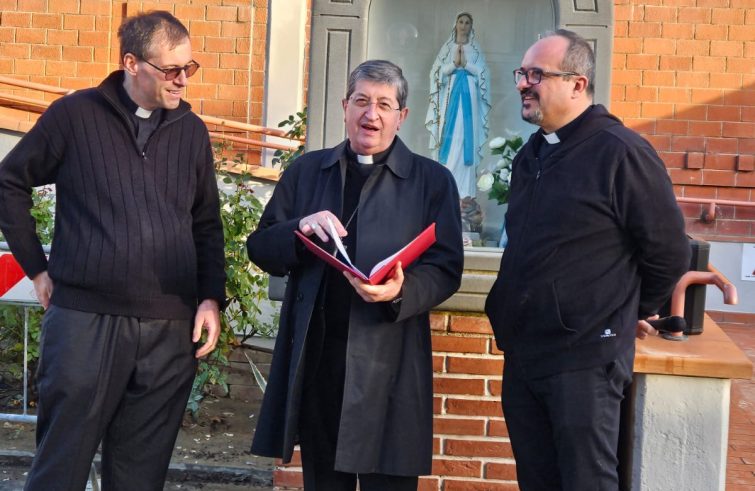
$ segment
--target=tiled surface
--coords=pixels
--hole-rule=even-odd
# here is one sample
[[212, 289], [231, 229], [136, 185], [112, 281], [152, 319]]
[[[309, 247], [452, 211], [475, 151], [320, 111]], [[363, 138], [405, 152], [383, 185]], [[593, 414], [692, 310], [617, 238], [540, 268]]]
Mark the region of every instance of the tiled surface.
[[[726, 486], [727, 491], [755, 491], [755, 375], [748, 380], [732, 380], [729, 440]], [[726, 334], [741, 348], [755, 364], [755, 314], [744, 315], [740, 314], [735, 315], [710, 312], [712, 318], [717, 321]]]

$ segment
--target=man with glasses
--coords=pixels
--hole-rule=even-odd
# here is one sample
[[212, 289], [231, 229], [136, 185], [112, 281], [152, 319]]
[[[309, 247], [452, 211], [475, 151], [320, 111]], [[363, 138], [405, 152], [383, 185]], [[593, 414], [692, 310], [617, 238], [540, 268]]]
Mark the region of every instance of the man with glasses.
[[[79, 91], [55, 101], [0, 165], [0, 226], [15, 256], [33, 283], [40, 304], [45, 308], [37, 382], [39, 393], [36, 455], [26, 483], [26, 490], [84, 490], [94, 454], [102, 441], [102, 489], [161, 490], [196, 369], [196, 359], [213, 351], [219, 332], [219, 309], [225, 298], [223, 236], [211, 148], [207, 128], [182, 99], [188, 80], [200, 66], [193, 60], [188, 30], [168, 12], [154, 11], [126, 19], [119, 30], [122, 69], [112, 73], [96, 88]], [[54, 183], [56, 196], [55, 234], [48, 262], [30, 214], [32, 187]], [[204, 331], [207, 339], [199, 346]]]
[[572, 32], [560, 29], [543, 37], [529, 48], [513, 77], [522, 100], [521, 118], [540, 127], [515, 157], [506, 226], [509, 239], [497, 278], [485, 304], [498, 346], [505, 354], [501, 400], [516, 463], [518, 484], [522, 490], [618, 490], [617, 454], [621, 401], [632, 379], [635, 336], [642, 337], [655, 331], [645, 320], [657, 312], [689, 265], [690, 249], [667, 170], [650, 144], [593, 101], [595, 70], [594, 54], [587, 41]]
[[[291, 460], [295, 443], [300, 442], [305, 491], [355, 491], [358, 480], [361, 491], [404, 491], [417, 489], [419, 475], [430, 473], [432, 454], [432, 361], [428, 311], [454, 293], [460, 284], [463, 261], [458, 191], [451, 173], [439, 163], [412, 153], [396, 134], [409, 113], [406, 105], [408, 86], [400, 68], [388, 61], [372, 60], [362, 63], [351, 73], [343, 106], [347, 140], [333, 148], [309, 152], [287, 168], [263, 214], [258, 228], [248, 239], [249, 258], [269, 273], [289, 276], [270, 374], [251, 452]], [[368, 271], [379, 261], [399, 250], [434, 222], [437, 241], [411, 265], [398, 265], [384, 283], [374, 286], [333, 268], [307, 251], [293, 232], [297, 230], [331, 250], [335, 233], [343, 239], [348, 254], [360, 271]]]

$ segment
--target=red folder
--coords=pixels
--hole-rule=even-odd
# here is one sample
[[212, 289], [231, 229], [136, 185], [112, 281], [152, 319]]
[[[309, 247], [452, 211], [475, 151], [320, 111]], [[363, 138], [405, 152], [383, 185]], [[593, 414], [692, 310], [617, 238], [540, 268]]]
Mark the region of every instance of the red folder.
[[399, 261], [404, 269], [415, 260], [436, 241], [435, 228], [434, 222], [414, 239], [397, 252], [381, 261], [374, 266], [368, 276], [324, 250], [299, 231], [293, 231], [303, 242], [305, 246], [317, 256], [340, 271], [346, 271], [374, 285], [380, 284]]

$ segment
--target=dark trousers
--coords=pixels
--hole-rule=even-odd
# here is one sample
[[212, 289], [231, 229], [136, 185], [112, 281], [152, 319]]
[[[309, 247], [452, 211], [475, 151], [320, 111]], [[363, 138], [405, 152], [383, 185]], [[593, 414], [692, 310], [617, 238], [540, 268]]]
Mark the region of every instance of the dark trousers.
[[589, 491], [615, 491], [619, 488], [617, 459], [621, 404], [625, 390], [631, 384], [634, 354], [632, 350], [606, 365], [533, 379], [515, 362], [506, 359], [503, 377], [502, 405], [516, 463], [518, 483], [522, 491], [555, 491], [560, 490]]
[[102, 440], [102, 487], [104, 491], [122, 490], [145, 491], [162, 490], [175, 441], [195, 373], [196, 363], [191, 335], [193, 321], [144, 319], [88, 313], [50, 306], [43, 319], [40, 362], [37, 377], [39, 396], [36, 455], [25, 487], [27, 491], [80, 491], [85, 489], [91, 462]]
[[418, 476], [397, 476], [373, 473], [348, 473], [334, 470], [345, 378], [345, 357], [347, 340], [342, 331], [335, 334], [325, 332], [324, 319], [315, 319], [311, 325], [307, 340], [305, 359], [305, 377], [302, 397], [299, 430], [300, 444], [305, 491], [355, 491], [358, 480], [360, 491], [416, 491], [418, 484]]

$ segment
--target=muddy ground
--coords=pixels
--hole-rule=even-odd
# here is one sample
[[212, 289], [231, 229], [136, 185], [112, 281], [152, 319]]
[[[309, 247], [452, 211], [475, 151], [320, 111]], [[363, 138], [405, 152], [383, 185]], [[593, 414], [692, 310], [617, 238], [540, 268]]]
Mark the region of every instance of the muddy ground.
[[[262, 458], [251, 455], [249, 449], [260, 401], [256, 398], [252, 401], [221, 397], [208, 396], [201, 404], [198, 416], [194, 419], [187, 414], [178, 435], [171, 463], [170, 482], [165, 489], [176, 490], [189, 490], [220, 491], [243, 489], [272, 489], [271, 483], [273, 463], [272, 459]], [[29, 424], [0, 421], [0, 454], [9, 454], [33, 452], [35, 447], [35, 429], [33, 424]], [[22, 488], [16, 483], [24, 477], [23, 459], [9, 460], [0, 463], [0, 491], [12, 491]], [[0, 409], [4, 413], [14, 411], [6, 407]]]

